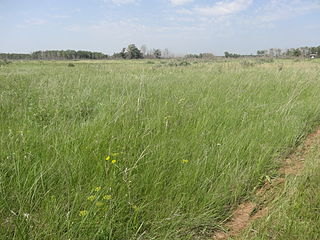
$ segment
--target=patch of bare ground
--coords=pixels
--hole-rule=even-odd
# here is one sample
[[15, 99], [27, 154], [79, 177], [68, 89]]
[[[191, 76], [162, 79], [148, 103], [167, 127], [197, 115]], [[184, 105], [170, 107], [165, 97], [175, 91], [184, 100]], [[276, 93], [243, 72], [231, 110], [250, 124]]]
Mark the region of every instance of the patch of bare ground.
[[271, 201], [279, 191], [279, 188], [283, 187], [285, 183], [287, 175], [292, 175], [296, 176], [301, 173], [304, 165], [304, 161], [305, 157], [311, 149], [312, 145], [316, 143], [320, 143], [320, 127], [315, 132], [309, 135], [305, 140], [302, 145], [297, 148], [296, 151], [291, 154], [285, 159], [284, 159], [281, 167], [278, 171], [279, 173], [279, 177], [274, 179], [267, 179], [262, 187], [257, 190], [255, 194], [257, 199], [254, 201], [248, 201], [241, 204], [236, 209], [233, 213], [231, 218], [226, 223], [224, 227], [228, 231], [219, 231], [214, 234], [213, 240], [225, 240], [229, 238], [238, 236], [239, 234], [255, 220], [260, 218], [264, 216], [268, 213], [268, 208], [266, 205], [266, 203]]

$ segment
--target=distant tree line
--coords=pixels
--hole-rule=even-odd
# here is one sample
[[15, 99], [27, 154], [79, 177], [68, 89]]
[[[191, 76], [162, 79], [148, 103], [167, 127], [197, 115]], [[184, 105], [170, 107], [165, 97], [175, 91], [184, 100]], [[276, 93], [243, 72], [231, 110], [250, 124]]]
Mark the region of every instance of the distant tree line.
[[228, 58], [238, 58], [244, 56], [239, 54], [234, 53], [224, 52], [225, 57]]
[[7, 59], [10, 60], [21, 60], [25, 59], [29, 60], [32, 59], [31, 56], [31, 54], [27, 54], [13, 53], [0, 53], [0, 59], [7, 60]]
[[199, 54], [188, 54], [183, 57], [186, 58], [191, 58], [206, 59], [213, 59], [215, 56], [211, 53], [201, 53]]
[[292, 48], [288, 49], [272, 48], [268, 50], [258, 50], [257, 52], [257, 56], [272, 57], [309, 57], [311, 56], [316, 57], [320, 57], [320, 46], [316, 47], [308, 47]]
[[[146, 45], [142, 45], [140, 49], [134, 44], [130, 44], [128, 47], [124, 48], [119, 52], [117, 52], [110, 56], [106, 54], [99, 52], [95, 52], [79, 50], [80, 51], [70, 50], [54, 50], [36, 51], [29, 54], [13, 53], [0, 53], [0, 59], [9, 60], [70, 60], [93, 59], [141, 59], [145, 58], [149, 59], [172, 58], [176, 57], [166, 49], [163, 50], [159, 49], [152, 49], [148, 50]], [[224, 55], [227, 58], [252, 57], [260, 56], [267, 57], [320, 57], [320, 46], [316, 47], [305, 47], [285, 49], [273, 48], [266, 50], [258, 50], [256, 55], [241, 55], [241, 54], [225, 52]], [[213, 59], [215, 56], [211, 53], [202, 53], [198, 54], [188, 54], [183, 57], [185, 58]]]
[[26, 54], [6, 53], [0, 53], [0, 58], [2, 59], [17, 60], [33, 60], [31, 59], [38, 60], [66, 60], [87, 59], [107, 59], [108, 55], [99, 52], [81, 51], [83, 50], [78, 51], [72, 50], [47, 50], [45, 51], [36, 51], [30, 54]]
[[144, 59], [142, 58], [151, 59], [170, 58], [174, 58], [174, 55], [170, 53], [168, 49], [160, 50], [162, 49], [152, 49], [148, 50], [146, 45], [142, 45], [140, 49], [134, 44], [130, 44], [127, 48], [123, 48], [122, 51], [115, 53], [109, 57], [112, 59]]
[[308, 47], [292, 48], [288, 49], [272, 48], [268, 50], [258, 50], [256, 54], [257, 55], [250, 54], [252, 55], [244, 55], [233, 53], [225, 52], [224, 55], [227, 58], [251, 57], [269, 57], [278, 58], [303, 57], [307, 58], [312, 57], [320, 57], [320, 46], [316, 47]]
[[160, 50], [162, 49], [152, 49], [148, 50], [145, 44], [141, 48], [137, 48], [135, 44], [131, 44], [124, 48], [119, 52], [115, 53], [110, 56], [100, 52], [95, 52], [79, 50], [80, 51], [70, 50], [54, 50], [36, 51], [29, 54], [11, 53], [0, 53], [0, 59], [13, 60], [70, 60], [93, 59], [141, 59], [146, 58], [150, 59], [171, 58], [175, 56], [170, 53], [168, 49]]

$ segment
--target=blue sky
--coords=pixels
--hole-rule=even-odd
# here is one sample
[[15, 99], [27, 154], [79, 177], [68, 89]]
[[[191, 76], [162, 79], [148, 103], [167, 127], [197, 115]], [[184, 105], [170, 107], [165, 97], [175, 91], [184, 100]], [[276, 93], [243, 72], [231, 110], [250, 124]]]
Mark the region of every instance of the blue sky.
[[0, 0], [0, 27], [1, 31], [0, 44], [0, 52], [31, 52], [36, 50], [55, 49], [68, 49], [98, 51], [110, 54], [117, 52], [131, 43], [135, 43], [139, 48], [143, 43], [149, 48], [167, 48], [175, 54], [210, 52], [220, 56], [225, 51], [247, 54], [254, 53], [259, 49], [280, 48], [287, 48], [305, 46], [320, 46], [320, 0], [90, 0]]

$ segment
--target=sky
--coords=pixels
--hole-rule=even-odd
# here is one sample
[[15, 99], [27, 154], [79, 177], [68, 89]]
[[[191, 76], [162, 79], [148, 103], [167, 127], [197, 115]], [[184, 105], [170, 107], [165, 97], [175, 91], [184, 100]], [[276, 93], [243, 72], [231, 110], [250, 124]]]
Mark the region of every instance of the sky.
[[243, 54], [254, 54], [258, 50], [273, 48], [287, 48], [320, 45], [320, 0], [89, 0], [0, 0], [0, 52], [12, 52], [27, 53], [38, 50], [64, 50], [68, 49], [96, 51], [111, 54], [120, 50], [132, 43], [139, 47], [144, 44], [150, 49], [155, 48], [163, 49], [168, 48], [171, 53], [182, 54], [208, 52], [221, 56], [226, 51]]

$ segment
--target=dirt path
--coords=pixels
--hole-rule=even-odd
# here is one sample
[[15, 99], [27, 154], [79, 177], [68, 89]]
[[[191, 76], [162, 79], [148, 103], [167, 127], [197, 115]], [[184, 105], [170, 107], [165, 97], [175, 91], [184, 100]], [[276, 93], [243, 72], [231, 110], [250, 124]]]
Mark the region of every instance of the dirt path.
[[283, 160], [283, 164], [279, 171], [279, 177], [274, 179], [267, 178], [262, 187], [256, 191], [255, 195], [256, 199], [253, 201], [248, 201], [241, 204], [238, 207], [233, 213], [231, 219], [225, 224], [224, 228], [229, 230], [225, 232], [221, 231], [215, 233], [212, 240], [225, 240], [231, 237], [236, 237], [247, 227], [255, 220], [261, 217], [266, 215], [268, 212], [267, 203], [271, 201], [279, 191], [279, 189], [285, 184], [287, 175], [299, 175], [303, 169], [305, 156], [309, 152], [311, 147], [316, 141], [320, 142], [320, 127], [314, 133], [310, 134], [300, 146], [291, 154], [285, 159]]

